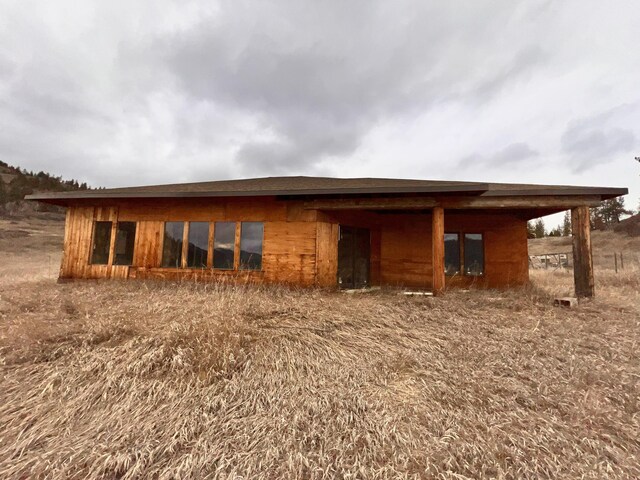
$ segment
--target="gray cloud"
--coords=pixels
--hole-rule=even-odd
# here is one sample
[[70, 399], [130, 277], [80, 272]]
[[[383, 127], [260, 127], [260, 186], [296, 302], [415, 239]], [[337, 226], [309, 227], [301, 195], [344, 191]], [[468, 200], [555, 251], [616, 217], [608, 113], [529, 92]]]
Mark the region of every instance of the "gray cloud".
[[502, 166], [507, 166], [525, 161], [537, 156], [538, 156], [538, 152], [534, 150], [527, 144], [522, 142], [518, 142], [509, 145], [495, 154], [490, 160], [491, 164]]
[[596, 165], [609, 163], [615, 160], [617, 154], [624, 153], [631, 155], [639, 144], [636, 135], [627, 125], [629, 114], [634, 112], [631, 105], [622, 105], [591, 117], [570, 122], [561, 138], [562, 149], [569, 157], [570, 164], [574, 171], [579, 171], [591, 168]]
[[477, 153], [464, 157], [458, 164], [458, 168], [475, 169], [482, 167], [495, 168], [508, 167], [510, 168], [524, 166], [532, 166], [529, 160], [539, 156], [539, 153], [531, 148], [527, 143], [521, 142], [515, 142], [491, 154], [481, 153]]
[[[284, 2], [270, 10], [229, 8], [217, 13], [214, 29], [209, 18], [182, 35], [159, 40], [150, 47], [155, 51], [161, 51], [167, 66], [183, 89], [193, 98], [227, 108], [239, 109], [255, 116], [277, 138], [266, 141], [248, 138], [235, 158], [244, 173], [263, 172], [284, 173], [317, 170], [327, 158], [344, 157], [353, 154], [358, 148], [364, 135], [380, 121], [389, 118], [420, 115], [436, 103], [446, 101], [487, 101], [544, 59], [541, 47], [528, 45], [500, 57], [492, 70], [464, 71], [460, 64], [451, 69], [444, 66], [443, 60], [449, 54], [458, 55], [463, 47], [480, 56], [482, 51], [470, 42], [470, 32], [459, 32], [460, 43], [449, 43], [443, 33], [459, 12], [453, 9], [444, 13], [421, 7], [393, 12], [397, 17], [390, 22], [389, 10], [382, 4], [353, 2], [345, 13], [342, 2], [329, 2], [321, 7], [300, 7], [298, 2]], [[285, 16], [288, 20], [281, 31], [273, 31], [273, 24], [280, 23]], [[498, 27], [499, 17], [488, 21], [482, 28]], [[462, 24], [473, 20], [462, 15]], [[296, 33], [289, 31], [292, 24], [297, 26]]]
[[[41, 169], [105, 186], [202, 180], [257, 175], [302, 174], [451, 178], [502, 181], [549, 181], [544, 168], [553, 167], [554, 181], [566, 183], [599, 183], [624, 184], [637, 179], [621, 166], [629, 148], [637, 147], [640, 136], [639, 54], [633, 49], [619, 49], [620, 44], [633, 44], [638, 5], [610, 9], [595, 0], [524, 4], [510, 1], [438, 3], [403, 0], [397, 2], [365, 1], [281, 2], [143, 0], [139, 2], [86, 0], [79, 9], [72, 0], [59, 0], [54, 8], [43, 0], [0, 4], [0, 159], [35, 170]], [[598, 169], [604, 160], [619, 168]]]

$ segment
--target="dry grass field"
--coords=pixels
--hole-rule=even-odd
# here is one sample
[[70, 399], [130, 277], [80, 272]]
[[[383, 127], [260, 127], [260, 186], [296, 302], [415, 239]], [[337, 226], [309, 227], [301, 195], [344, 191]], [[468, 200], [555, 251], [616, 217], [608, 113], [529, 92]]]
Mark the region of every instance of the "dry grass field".
[[[632, 270], [636, 270], [640, 269], [640, 236], [630, 236], [624, 233], [616, 233], [609, 231], [592, 231], [593, 259], [595, 268], [603, 270], [614, 270], [614, 253], [623, 254], [625, 266]], [[529, 251], [530, 255], [542, 255], [550, 253], [572, 253], [572, 237], [547, 237], [539, 239], [533, 239], [529, 240]]]
[[570, 310], [552, 307], [552, 296], [571, 292], [571, 273], [537, 271], [532, 275], [533, 286], [515, 291], [452, 291], [440, 298], [406, 297], [393, 290], [351, 296], [330, 291], [221, 285], [102, 282], [55, 283], [62, 226], [43, 217], [35, 220], [0, 220], [0, 478], [220, 478], [225, 479], [276, 478], [640, 478], [640, 272], [632, 267], [617, 275], [610, 270], [597, 272], [597, 298]]

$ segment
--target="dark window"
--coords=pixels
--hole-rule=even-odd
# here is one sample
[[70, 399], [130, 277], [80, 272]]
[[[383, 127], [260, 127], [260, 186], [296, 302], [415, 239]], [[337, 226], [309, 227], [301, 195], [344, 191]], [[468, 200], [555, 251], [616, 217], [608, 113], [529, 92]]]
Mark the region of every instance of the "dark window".
[[166, 222], [165, 225], [162, 262], [162, 267], [177, 268], [181, 268], [181, 262], [183, 242], [184, 222]]
[[206, 268], [207, 265], [209, 230], [209, 222], [189, 222], [188, 243], [187, 266], [190, 268]]
[[136, 226], [136, 222], [118, 222], [116, 234], [114, 258], [113, 263], [116, 265], [132, 265], [133, 261], [134, 246], [135, 242]]
[[232, 270], [234, 267], [235, 253], [235, 236], [236, 226], [235, 222], [216, 222], [214, 230], [214, 242], [213, 263], [213, 267], [219, 269], [228, 269]]
[[444, 237], [445, 249], [445, 275], [454, 275], [460, 273], [460, 245], [459, 234], [455, 233], [445, 233]]
[[260, 270], [262, 267], [263, 222], [242, 222], [241, 227], [240, 254], [240, 269], [247, 270]]
[[484, 274], [484, 255], [483, 238], [482, 234], [476, 233], [468, 233], [464, 235], [464, 271], [465, 275], [478, 276]]
[[104, 221], [99, 221], [94, 224], [93, 246], [91, 258], [91, 264], [108, 264], [111, 241], [112, 222]]

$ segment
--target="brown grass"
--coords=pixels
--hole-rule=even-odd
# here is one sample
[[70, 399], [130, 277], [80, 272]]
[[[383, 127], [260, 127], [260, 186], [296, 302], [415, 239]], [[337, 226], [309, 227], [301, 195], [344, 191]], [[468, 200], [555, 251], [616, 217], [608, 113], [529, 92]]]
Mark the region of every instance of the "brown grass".
[[57, 286], [49, 273], [30, 279], [15, 274], [0, 276], [0, 478], [610, 478], [640, 478], [639, 355], [639, 276], [598, 276], [598, 298], [570, 310], [552, 307], [552, 295], [564, 292], [571, 278], [566, 274], [545, 275], [536, 271], [534, 287], [510, 292], [485, 291], [451, 292], [440, 298], [408, 298], [392, 290], [359, 295], [265, 287], [129, 282], [82, 282]]

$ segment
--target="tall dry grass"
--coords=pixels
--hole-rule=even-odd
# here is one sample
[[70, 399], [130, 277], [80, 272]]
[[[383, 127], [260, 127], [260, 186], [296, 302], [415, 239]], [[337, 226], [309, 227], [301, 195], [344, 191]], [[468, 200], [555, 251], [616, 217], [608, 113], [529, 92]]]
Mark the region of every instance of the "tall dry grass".
[[[606, 268], [596, 268], [594, 274], [596, 285], [596, 294], [594, 304], [606, 311], [610, 311], [613, 315], [618, 310], [635, 312], [640, 316], [640, 267], [630, 266], [622, 270], [616, 271]], [[554, 297], [574, 296], [574, 283], [573, 270], [558, 269], [556, 270], [530, 270], [530, 278], [534, 285]]]
[[532, 272], [534, 287], [509, 292], [451, 291], [441, 298], [408, 298], [391, 291], [362, 295], [344, 295], [325, 291], [215, 285], [99, 282], [56, 285], [61, 223], [25, 219], [0, 221], [0, 345], [0, 478], [623, 478], [640, 478], [639, 362], [640, 274], [596, 271], [597, 298], [570, 310], [552, 307], [553, 297], [572, 293], [572, 272]]
[[510, 292], [450, 292], [442, 298], [408, 298], [391, 291], [359, 295], [245, 286], [103, 282], [56, 285], [50, 279], [0, 286], [0, 478], [636, 478], [640, 477], [638, 312], [601, 297], [569, 311], [552, 307], [553, 285]]

